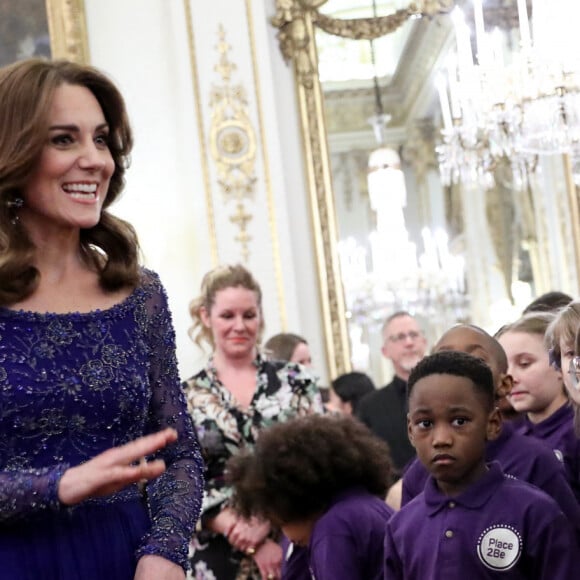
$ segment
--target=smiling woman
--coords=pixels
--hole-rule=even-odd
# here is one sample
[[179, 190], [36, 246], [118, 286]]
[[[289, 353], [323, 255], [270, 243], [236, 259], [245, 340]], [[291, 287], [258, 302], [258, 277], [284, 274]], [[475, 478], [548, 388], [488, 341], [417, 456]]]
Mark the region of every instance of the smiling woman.
[[78, 62], [88, 62], [88, 53], [84, 7], [83, 0], [20, 0], [16, 2], [0, 2], [0, 66], [25, 58], [36, 56], [47, 58], [66, 58]]
[[[109, 148], [109, 128], [99, 104], [93, 93], [84, 87], [64, 84], [55, 90], [50, 112], [49, 145], [44, 148], [37, 169], [23, 190], [22, 197], [24, 203], [18, 218], [24, 223], [28, 220], [42, 221], [51, 218], [57, 227], [72, 227], [91, 228], [98, 223], [115, 168], [115, 164]], [[41, 239], [46, 236], [41, 232]], [[64, 189], [66, 196], [61, 195]]]
[[201, 522], [193, 541], [192, 565], [195, 577], [215, 577], [221, 580], [257, 580], [261, 578], [280, 578], [283, 556], [281, 547], [276, 543], [277, 531], [268, 521], [242, 517], [230, 503], [232, 488], [225, 480], [226, 461], [231, 457], [253, 448], [262, 429], [297, 416], [324, 412], [322, 402], [315, 379], [300, 364], [268, 361], [260, 353], [259, 344], [263, 330], [262, 293], [258, 283], [247, 269], [240, 265], [219, 267], [207, 273], [203, 279], [200, 296], [191, 302], [190, 310], [194, 323], [190, 334], [198, 343], [209, 342], [213, 351], [205, 368], [184, 383], [189, 409], [197, 431], [206, 464], [206, 491]]
[[161, 578], [184, 579], [189, 538], [200, 510], [202, 490], [202, 463], [178, 379], [173, 328], [164, 289], [157, 274], [140, 266], [137, 236], [132, 226], [107, 210], [122, 192], [127, 161], [133, 142], [123, 97], [114, 84], [98, 69], [66, 61], [35, 58], [18, 61], [0, 69], [0, 327], [2, 403], [0, 410], [0, 556], [3, 580], [41, 577], [48, 580]]

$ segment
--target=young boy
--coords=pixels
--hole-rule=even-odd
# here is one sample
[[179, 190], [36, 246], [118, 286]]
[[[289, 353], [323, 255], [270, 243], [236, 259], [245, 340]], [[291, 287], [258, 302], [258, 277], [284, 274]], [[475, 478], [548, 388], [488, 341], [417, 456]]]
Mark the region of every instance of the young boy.
[[571, 525], [552, 498], [534, 486], [504, 475], [497, 461], [485, 465], [486, 442], [496, 439], [501, 429], [501, 417], [495, 405], [495, 390], [491, 370], [483, 360], [462, 352], [439, 352], [422, 360], [411, 373], [408, 383], [409, 410], [408, 421], [409, 436], [420, 460], [430, 474], [424, 491], [393, 516], [387, 525], [385, 541], [385, 579], [423, 580], [472, 578], [476, 579], [493, 578], [537, 580], [568, 580], [574, 577], [580, 556]]
[[[383, 578], [383, 548], [386, 523], [394, 511], [383, 502], [392, 472], [387, 445], [356, 420], [345, 416], [308, 416], [275, 425], [263, 431], [252, 455], [239, 455], [228, 462], [230, 482], [234, 485], [236, 505], [241, 514], [262, 516], [279, 525], [286, 537], [296, 545], [307, 547], [311, 578], [318, 580], [378, 580]], [[286, 570], [281, 577], [288, 577]]]
[[[551, 496], [559, 505], [574, 527], [580, 546], [580, 507], [567, 480], [564, 467], [551, 450], [540, 441], [517, 433], [512, 422], [504, 420], [500, 436], [486, 444], [486, 461], [498, 461], [503, 471], [507, 474], [516, 478], [533, 484]], [[495, 387], [496, 402], [502, 413], [505, 405], [509, 405], [505, 397], [511, 391], [512, 381], [511, 376], [507, 374], [508, 361], [505, 352], [498, 341], [481, 328], [471, 325], [462, 324], [453, 327], [442, 335], [432, 352], [453, 351], [465, 352], [480, 358], [490, 367]], [[403, 476], [402, 505], [407, 503], [424, 489], [429, 473], [417, 458], [409, 467]]]

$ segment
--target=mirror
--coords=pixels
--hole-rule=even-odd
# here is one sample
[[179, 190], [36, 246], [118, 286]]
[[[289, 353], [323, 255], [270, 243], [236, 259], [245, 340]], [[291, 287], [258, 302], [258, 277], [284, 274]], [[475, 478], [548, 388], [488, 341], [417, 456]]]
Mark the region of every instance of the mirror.
[[[419, 315], [431, 341], [456, 320], [470, 320], [493, 331], [517, 315], [533, 296], [555, 288], [577, 295], [580, 247], [576, 221], [578, 200], [573, 174], [573, 155], [533, 155], [525, 158], [534, 164], [524, 183], [506, 154], [496, 156], [484, 182], [453, 180], [440, 167], [448, 152], [441, 130], [447, 128], [443, 94], [435, 81], [442, 71], [449, 72], [449, 56], [460, 54], [459, 35], [450, 15], [454, 2], [378, 0], [361, 9], [361, 3], [347, 0], [279, 0], [274, 25], [278, 27], [282, 53], [293, 62], [297, 83], [320, 278], [330, 376], [335, 376], [355, 366], [370, 373], [378, 384], [383, 384], [385, 371], [380, 353], [380, 327], [385, 316], [402, 307]], [[380, 145], [368, 120], [382, 112], [390, 117], [381, 139], [403, 171], [403, 187], [398, 195], [376, 197], [369, 186], [369, 158]], [[488, 28], [503, 27], [503, 38], [510, 55], [523, 39], [517, 22], [522, 3], [487, 0], [485, 17]], [[475, 49], [475, 2], [460, 2], [471, 25], [469, 51]]]

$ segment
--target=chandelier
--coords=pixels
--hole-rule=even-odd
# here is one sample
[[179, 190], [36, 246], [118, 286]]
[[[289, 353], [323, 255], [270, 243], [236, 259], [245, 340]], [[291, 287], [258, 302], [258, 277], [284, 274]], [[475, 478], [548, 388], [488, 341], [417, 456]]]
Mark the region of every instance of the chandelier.
[[[370, 205], [376, 217], [376, 226], [369, 235], [367, 244], [361, 244], [352, 237], [340, 241], [338, 245], [348, 318], [351, 322], [351, 335], [361, 328], [380, 326], [388, 315], [398, 310], [405, 310], [428, 319], [434, 327], [440, 326], [444, 328], [468, 317], [468, 299], [465, 284], [465, 267], [462, 256], [452, 254], [449, 249], [447, 235], [442, 228], [432, 232], [428, 227], [422, 230], [423, 253], [418, 257], [416, 245], [410, 241], [404, 213], [407, 202], [406, 185], [399, 152], [385, 144], [386, 125], [391, 117], [384, 113], [375, 61], [374, 47], [371, 39], [371, 56], [374, 67], [375, 115], [368, 120], [373, 129], [377, 146], [369, 155], [367, 178]], [[351, 336], [353, 344], [357, 341]]]
[[577, 155], [580, 151], [580, 49], [576, 24], [580, 15], [580, 3], [575, 0], [536, 0], [531, 3], [533, 35], [526, 0], [517, 0], [517, 26], [510, 16], [516, 8], [512, 3], [504, 10], [502, 26], [486, 26], [482, 0], [473, 0], [476, 57], [472, 51], [472, 35], [462, 10], [458, 7], [452, 12], [456, 41], [456, 51], [449, 57], [446, 68], [436, 81], [443, 123], [441, 144], [437, 149], [442, 180], [445, 185], [456, 183], [476, 183], [486, 188], [492, 186], [494, 170], [499, 162], [509, 163], [512, 170], [514, 187], [525, 188], [535, 167], [538, 155], [555, 154]]

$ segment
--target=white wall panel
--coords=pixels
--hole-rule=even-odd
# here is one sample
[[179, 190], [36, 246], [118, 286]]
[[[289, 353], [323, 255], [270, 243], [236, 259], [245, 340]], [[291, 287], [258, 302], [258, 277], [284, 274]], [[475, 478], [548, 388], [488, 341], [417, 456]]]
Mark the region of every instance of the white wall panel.
[[[254, 198], [245, 201], [245, 209], [252, 216], [246, 232], [250, 235], [248, 265], [263, 287], [267, 336], [285, 329], [304, 334], [312, 345], [315, 361], [325, 381], [326, 375], [308, 206], [306, 198], [292, 73], [282, 60], [269, 19], [273, 11], [274, 0], [85, 0], [91, 62], [112, 76], [124, 93], [135, 134], [135, 146], [125, 194], [115, 211], [136, 226], [147, 265], [160, 273], [168, 291], [177, 334], [180, 371], [184, 378], [199, 369], [205, 358], [187, 338], [189, 300], [197, 293], [202, 275], [216, 263], [242, 262], [241, 245], [234, 239], [239, 230], [229, 219], [236, 207], [233, 201], [226, 203], [218, 183], [219, 170], [211, 156], [210, 137], [213, 90], [225, 83], [215, 68], [219, 61], [219, 29], [223, 27], [226, 42], [232, 47], [227, 56], [234, 66], [229, 84], [241, 86], [246, 91], [248, 120], [256, 138]], [[192, 14], [188, 32], [188, 11]]]

